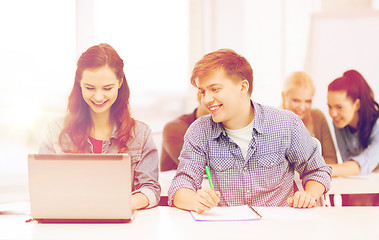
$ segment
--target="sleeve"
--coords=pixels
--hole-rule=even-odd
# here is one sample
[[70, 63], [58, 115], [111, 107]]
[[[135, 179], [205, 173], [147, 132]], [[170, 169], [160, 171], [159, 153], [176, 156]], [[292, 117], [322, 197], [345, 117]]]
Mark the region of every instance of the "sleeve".
[[205, 147], [200, 134], [199, 128], [197, 124], [192, 124], [189, 128], [187, 132], [184, 137], [184, 143], [182, 151], [180, 156], [180, 160], [176, 174], [171, 183], [168, 193], [168, 201], [170, 206], [173, 206], [173, 199], [177, 191], [182, 188], [186, 188], [196, 191], [201, 188], [203, 179], [204, 169], [207, 157]]
[[326, 164], [321, 155], [321, 152], [317, 143], [316, 142], [302, 123], [300, 119], [296, 118], [294, 122], [291, 139], [291, 143], [287, 155], [288, 159], [293, 163], [295, 170], [299, 173], [302, 180], [302, 184], [304, 188], [307, 181], [311, 180], [316, 181], [324, 185], [325, 189], [325, 194], [330, 188], [331, 184], [332, 170], [331, 166], [327, 165]]
[[338, 129], [333, 123], [336, 138], [338, 149], [340, 153], [341, 157], [344, 162], [349, 160], [349, 151], [346, 142], [348, 140], [346, 135], [345, 134], [345, 138], [343, 133], [344, 129]]
[[158, 170], [159, 159], [158, 152], [152, 137], [150, 128], [147, 128], [144, 134], [145, 135], [141, 155], [141, 159], [135, 168], [134, 173], [134, 179], [133, 183], [135, 191], [133, 193], [141, 192], [148, 198], [149, 204], [146, 208], [150, 208], [155, 206], [159, 203], [161, 191], [160, 185], [158, 181], [159, 169]]
[[179, 160], [178, 160], [184, 141], [184, 136], [186, 132], [188, 127], [189, 126], [179, 120], [174, 120], [176, 121], [169, 122], [164, 128], [163, 132], [162, 147], [167, 153], [170, 159], [177, 164], [179, 164]]
[[365, 149], [359, 154], [357, 156], [351, 157], [351, 160], [353, 160], [357, 162], [360, 166], [360, 174], [358, 175], [365, 175], [369, 174], [378, 166], [379, 162], [379, 119], [378, 119], [375, 124], [370, 135], [368, 147]]
[[40, 139], [39, 152], [39, 153], [44, 154], [48, 154], [63, 153], [59, 144], [59, 135], [63, 127], [63, 119], [59, 119], [51, 122], [45, 126], [43, 132], [42, 130], [42, 135]]
[[320, 125], [320, 133], [321, 135], [319, 139], [322, 147], [322, 155], [324, 159], [327, 164], [337, 163], [337, 158], [336, 151], [332, 137], [330, 131], [328, 124], [324, 116], [320, 110], [319, 113], [317, 121]]

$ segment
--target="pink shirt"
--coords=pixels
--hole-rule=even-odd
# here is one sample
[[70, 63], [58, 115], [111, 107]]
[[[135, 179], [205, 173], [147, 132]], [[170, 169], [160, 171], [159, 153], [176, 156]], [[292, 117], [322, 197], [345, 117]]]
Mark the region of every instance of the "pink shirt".
[[93, 153], [97, 154], [101, 154], [102, 152], [102, 150], [103, 140], [99, 140], [95, 139], [90, 136], [89, 137], [89, 138], [93, 146]]

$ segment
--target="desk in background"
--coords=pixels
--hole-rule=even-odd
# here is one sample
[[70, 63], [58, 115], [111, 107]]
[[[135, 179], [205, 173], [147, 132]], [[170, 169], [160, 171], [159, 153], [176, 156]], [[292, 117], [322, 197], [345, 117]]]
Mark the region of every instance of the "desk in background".
[[110, 239], [114, 240], [121, 239], [192, 239], [276, 239], [340, 239], [347, 240], [351, 239], [370, 240], [379, 239], [379, 232], [377, 228], [379, 221], [379, 207], [321, 207], [310, 209], [298, 209], [278, 207], [257, 207], [256, 210], [263, 216], [263, 220], [251, 221], [225, 222], [195, 222], [189, 212], [170, 207], [157, 207], [150, 209], [138, 211], [133, 222], [125, 224], [52, 224], [24, 223], [29, 217], [27, 213], [27, 203], [23, 203], [21, 210], [14, 209], [6, 214], [0, 214], [0, 239], [12, 240], [45, 239], [53, 240], [62, 239], [89, 239], [93, 240], [102, 239]]
[[332, 179], [332, 185], [330, 191], [327, 193], [332, 194], [360, 194], [379, 193], [379, 173], [375, 172], [372, 173], [366, 176], [360, 176], [340, 177], [336, 177]]
[[358, 176], [338, 177], [332, 178], [332, 182], [330, 191], [328, 193], [329, 195], [333, 195], [334, 201], [334, 206], [342, 206], [343, 202], [341, 196], [343, 194], [379, 194], [379, 172], [374, 172], [370, 174], [365, 176]]

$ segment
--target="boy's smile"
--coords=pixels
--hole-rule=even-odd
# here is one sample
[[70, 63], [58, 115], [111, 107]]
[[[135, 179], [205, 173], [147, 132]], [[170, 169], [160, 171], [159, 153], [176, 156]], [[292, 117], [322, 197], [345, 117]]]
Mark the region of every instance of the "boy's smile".
[[210, 106], [209, 109], [211, 112], [212, 113], [214, 113], [218, 111], [222, 105], [221, 103], [220, 105], [214, 106]]

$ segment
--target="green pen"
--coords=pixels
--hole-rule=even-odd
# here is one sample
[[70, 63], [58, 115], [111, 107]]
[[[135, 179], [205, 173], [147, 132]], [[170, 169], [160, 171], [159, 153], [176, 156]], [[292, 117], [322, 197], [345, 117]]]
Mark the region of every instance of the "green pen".
[[205, 169], [206, 173], [209, 183], [210, 186], [212, 190], [214, 190], [213, 183], [212, 184], [212, 179], [209, 167], [207, 166], [205, 166]]

